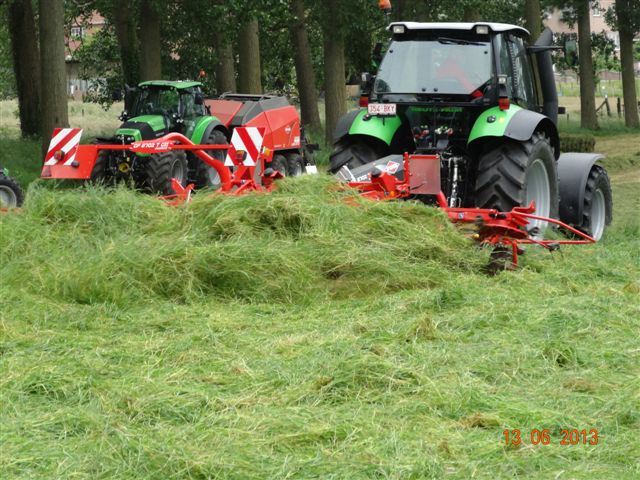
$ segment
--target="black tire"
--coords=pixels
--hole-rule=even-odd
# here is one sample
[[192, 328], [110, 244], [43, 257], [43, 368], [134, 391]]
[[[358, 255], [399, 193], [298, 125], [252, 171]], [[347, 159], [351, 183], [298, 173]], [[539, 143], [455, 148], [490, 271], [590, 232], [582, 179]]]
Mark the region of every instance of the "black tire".
[[22, 206], [24, 199], [24, 193], [20, 185], [14, 178], [2, 175], [0, 170], [0, 208], [17, 208]]
[[286, 155], [287, 165], [287, 172], [288, 176], [293, 177], [300, 176], [304, 175], [306, 169], [304, 161], [302, 157], [299, 153], [290, 153]]
[[271, 168], [279, 172], [284, 176], [288, 176], [288, 167], [287, 160], [285, 156], [280, 154], [275, 154], [270, 164]]
[[596, 240], [600, 240], [604, 232], [605, 227], [611, 224], [612, 218], [612, 210], [613, 206], [612, 191], [609, 178], [605, 170], [598, 165], [594, 165], [590, 171], [585, 189], [583, 205], [583, 215], [582, 222], [578, 229], [593, 237]]
[[[476, 180], [475, 197], [476, 206], [482, 208], [493, 208], [506, 213], [516, 206], [526, 206], [531, 199], [536, 200], [537, 209], [536, 214], [558, 219], [559, 197], [556, 160], [549, 139], [542, 133], [536, 132], [528, 142], [517, 142], [505, 139], [505, 143], [489, 151], [481, 156], [478, 163]], [[532, 226], [542, 229], [546, 226], [544, 222], [532, 222]]]
[[173, 178], [177, 178], [184, 187], [187, 183], [188, 167], [185, 151], [172, 151], [164, 153], [152, 155], [147, 159], [145, 167], [147, 182], [148, 187], [153, 191], [163, 195], [167, 195], [175, 193], [171, 184]]
[[[219, 175], [215, 169], [205, 163], [196, 156], [194, 156], [194, 161], [197, 162], [195, 168], [195, 184], [197, 188], [211, 188], [218, 189], [221, 185], [221, 181]], [[228, 144], [227, 138], [223, 132], [219, 130], [213, 130], [209, 135], [205, 142], [208, 144]], [[212, 157], [224, 163], [226, 152], [225, 150], [211, 150], [206, 152]]]
[[381, 157], [374, 147], [360, 140], [355, 140], [348, 139], [343, 139], [336, 143], [330, 157], [330, 173], [336, 173], [345, 165], [350, 169], [358, 167], [376, 160]]
[[109, 161], [110, 157], [109, 152], [104, 150], [99, 152], [99, 153], [91, 173], [90, 180], [91, 183], [100, 184], [109, 184], [113, 183], [113, 177], [111, 172], [109, 168]]

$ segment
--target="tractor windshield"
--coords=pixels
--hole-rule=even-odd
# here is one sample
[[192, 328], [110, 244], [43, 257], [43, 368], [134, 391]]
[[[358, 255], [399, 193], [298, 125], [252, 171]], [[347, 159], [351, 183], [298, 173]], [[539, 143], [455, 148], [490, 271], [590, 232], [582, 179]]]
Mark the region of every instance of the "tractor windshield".
[[380, 66], [374, 86], [374, 93], [379, 94], [393, 93], [416, 94], [444, 94], [469, 95], [488, 86], [492, 78], [493, 67], [491, 44], [488, 35], [481, 36], [475, 35], [471, 36], [469, 32], [446, 31], [415, 32], [396, 39], [392, 42]]
[[146, 88], [140, 90], [134, 105], [132, 116], [153, 115], [164, 115], [170, 117], [177, 115], [187, 119], [204, 115], [204, 106], [195, 103], [195, 94], [200, 90], [191, 88], [178, 90], [170, 87], [158, 87]]
[[169, 116], [179, 113], [179, 101], [180, 97], [178, 91], [173, 88], [161, 88], [155, 87], [141, 89], [136, 100], [133, 111], [133, 116], [150, 115], [164, 115]]

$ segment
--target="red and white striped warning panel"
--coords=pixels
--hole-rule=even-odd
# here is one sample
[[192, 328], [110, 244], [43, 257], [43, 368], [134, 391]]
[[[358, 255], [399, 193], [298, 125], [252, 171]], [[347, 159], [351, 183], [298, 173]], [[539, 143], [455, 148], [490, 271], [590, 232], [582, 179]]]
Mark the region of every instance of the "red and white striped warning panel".
[[44, 165], [49, 166], [55, 165], [61, 163], [64, 165], [72, 165], [75, 159], [78, 146], [81, 139], [83, 130], [79, 128], [55, 128], [53, 134], [46, 156], [44, 160]]
[[237, 165], [236, 159], [239, 151], [245, 151], [246, 155], [243, 162], [244, 166], [254, 166], [257, 164], [264, 140], [265, 128], [261, 127], [239, 127], [234, 129], [230, 144], [224, 164], [226, 166], [232, 166]]

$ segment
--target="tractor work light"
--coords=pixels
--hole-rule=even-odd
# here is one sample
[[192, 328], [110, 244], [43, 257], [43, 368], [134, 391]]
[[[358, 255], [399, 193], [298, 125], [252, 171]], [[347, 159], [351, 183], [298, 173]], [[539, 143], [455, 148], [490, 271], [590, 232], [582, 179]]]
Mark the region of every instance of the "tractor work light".
[[393, 28], [393, 34], [404, 34], [406, 29], [404, 25], [394, 25]]
[[486, 25], [477, 25], [475, 29], [476, 33], [480, 35], [485, 35], [489, 33], [489, 27]]

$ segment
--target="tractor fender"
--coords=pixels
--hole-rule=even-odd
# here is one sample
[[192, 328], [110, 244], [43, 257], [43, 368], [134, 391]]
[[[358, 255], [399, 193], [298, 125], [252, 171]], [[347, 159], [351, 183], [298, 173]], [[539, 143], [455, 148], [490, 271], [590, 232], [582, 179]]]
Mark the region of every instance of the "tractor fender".
[[529, 140], [535, 131], [543, 131], [550, 140], [557, 160], [559, 153], [559, 138], [556, 126], [549, 118], [539, 113], [524, 109], [512, 104], [508, 110], [502, 110], [496, 106], [482, 112], [475, 122], [469, 135], [468, 144], [480, 139], [488, 137], [504, 137], [523, 142]]
[[341, 139], [348, 134], [351, 127], [355, 119], [359, 114], [361, 110], [352, 110], [344, 115], [339, 119], [334, 132], [334, 143], [338, 142]]
[[504, 136], [520, 141], [527, 141], [532, 137], [534, 132], [539, 131], [543, 131], [549, 139], [557, 160], [560, 154], [559, 143], [559, 138], [556, 126], [549, 118], [539, 113], [524, 109], [520, 109], [511, 119], [508, 123], [505, 129]]
[[223, 131], [228, 138], [228, 132], [224, 125], [217, 118], [212, 116], [213, 117], [206, 117], [200, 120], [196, 126], [191, 137], [192, 142], [195, 144], [200, 144], [204, 143], [209, 136], [213, 130], [217, 128]]
[[372, 137], [390, 146], [395, 135], [402, 123], [400, 117], [396, 116], [383, 117], [377, 116], [370, 116], [365, 108], [359, 110], [355, 110], [342, 117], [338, 123], [334, 137], [335, 142], [339, 141], [347, 135], [355, 135]]
[[594, 164], [603, 158], [603, 155], [595, 153], [576, 153], [572, 152], [560, 155], [557, 164], [560, 198], [559, 213], [561, 221], [573, 225], [580, 225], [582, 221], [585, 190], [589, 174]]

